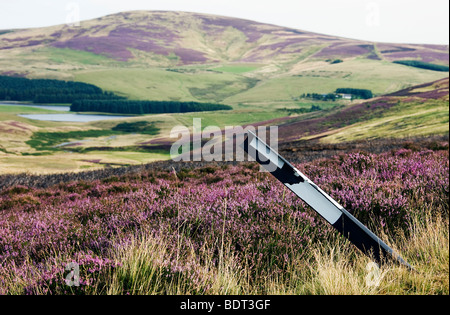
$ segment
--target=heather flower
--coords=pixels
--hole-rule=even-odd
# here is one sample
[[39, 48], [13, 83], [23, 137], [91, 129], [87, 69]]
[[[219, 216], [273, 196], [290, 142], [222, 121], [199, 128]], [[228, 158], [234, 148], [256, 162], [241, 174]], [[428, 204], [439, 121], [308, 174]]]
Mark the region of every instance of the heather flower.
[[[220, 265], [224, 247], [233, 253], [236, 263], [260, 269], [268, 275], [282, 273], [293, 254], [308, 253], [310, 243], [326, 240], [335, 231], [313, 211], [269, 174], [262, 174], [246, 164], [224, 168], [212, 167], [180, 172], [175, 178], [172, 171], [159, 171], [117, 181], [83, 181], [58, 185], [45, 190], [25, 187], [13, 187], [0, 193], [0, 294], [8, 294], [12, 289], [7, 283], [23, 283], [24, 294], [84, 294], [102, 282], [102, 277], [121, 265], [112, 259], [111, 252], [128, 247], [136, 235], [149, 234], [168, 241], [167, 258], [153, 262], [162, 269], [167, 279], [182, 276], [196, 292], [207, 293], [212, 281], [210, 272], [204, 269], [201, 261], [185, 258], [193, 251], [211, 259], [214, 265]], [[429, 207], [448, 214], [449, 172], [448, 151], [423, 151], [399, 150], [381, 154], [355, 153], [298, 165], [299, 169], [365, 224], [375, 225], [388, 231], [402, 230], [405, 234], [409, 232], [409, 218]], [[75, 261], [80, 267], [80, 288], [69, 288], [65, 283], [65, 264]]]

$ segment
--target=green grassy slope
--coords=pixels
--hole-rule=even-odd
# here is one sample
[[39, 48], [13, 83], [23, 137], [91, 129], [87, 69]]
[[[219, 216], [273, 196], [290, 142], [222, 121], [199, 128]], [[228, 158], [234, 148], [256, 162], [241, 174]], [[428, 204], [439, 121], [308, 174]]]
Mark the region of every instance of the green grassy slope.
[[199, 70], [192, 73], [183, 73], [156, 68], [140, 69], [127, 68], [129, 69], [107, 69], [92, 71], [81, 71], [74, 74], [74, 79], [78, 81], [89, 82], [97, 85], [103, 89], [113, 91], [119, 95], [123, 95], [131, 99], [149, 100], [170, 100], [193, 101], [212, 101], [219, 102], [232, 95], [234, 95], [246, 90], [253, 85], [253, 80], [231, 73], [222, 73]]
[[449, 74], [407, 67], [383, 61], [375, 61], [364, 59], [355, 59], [339, 64], [329, 64], [319, 67], [314, 70], [299, 71], [294, 74], [285, 74], [267, 78], [262, 77], [257, 74], [250, 75], [245, 73], [258, 67], [226, 66], [211, 69], [224, 72], [207, 71], [203, 67], [190, 67], [190, 71], [181, 72], [155, 68], [139, 69], [113, 69], [85, 70], [73, 73], [75, 80], [97, 85], [102, 88], [133, 99], [143, 99], [222, 102], [233, 105], [244, 104], [249, 104], [264, 108], [271, 107], [275, 104], [282, 106], [295, 104], [295, 99], [299, 98], [303, 93], [332, 93], [338, 88], [347, 87], [369, 89], [378, 95], [389, 93], [411, 86], [444, 78]]

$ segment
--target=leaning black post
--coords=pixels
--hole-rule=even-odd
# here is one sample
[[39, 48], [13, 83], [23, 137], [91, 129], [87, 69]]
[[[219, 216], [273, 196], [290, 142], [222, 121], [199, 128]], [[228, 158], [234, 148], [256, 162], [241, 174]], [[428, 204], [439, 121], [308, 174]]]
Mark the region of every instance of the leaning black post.
[[310, 180], [252, 132], [249, 131], [244, 143], [243, 148], [245, 152], [259, 163], [275, 177], [312, 208], [359, 249], [369, 256], [374, 258], [378, 264], [382, 264], [383, 258], [392, 258], [411, 269], [413, 268], [397, 254], [377, 236]]

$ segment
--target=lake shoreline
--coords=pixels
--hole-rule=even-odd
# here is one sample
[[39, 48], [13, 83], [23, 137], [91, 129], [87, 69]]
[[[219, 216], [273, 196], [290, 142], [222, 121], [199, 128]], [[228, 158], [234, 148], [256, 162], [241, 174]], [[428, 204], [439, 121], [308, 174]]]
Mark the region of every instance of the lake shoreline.
[[89, 122], [106, 120], [119, 119], [127, 118], [136, 117], [136, 115], [123, 115], [104, 113], [85, 113], [81, 114], [76, 112], [70, 112], [70, 106], [65, 105], [47, 104], [37, 104], [30, 102], [2, 101], [0, 101], [0, 106], [13, 106], [45, 109], [46, 110], [51, 110], [57, 112], [67, 112], [67, 114], [18, 114], [17, 116], [28, 119], [35, 120], [43, 121], [64, 122]]

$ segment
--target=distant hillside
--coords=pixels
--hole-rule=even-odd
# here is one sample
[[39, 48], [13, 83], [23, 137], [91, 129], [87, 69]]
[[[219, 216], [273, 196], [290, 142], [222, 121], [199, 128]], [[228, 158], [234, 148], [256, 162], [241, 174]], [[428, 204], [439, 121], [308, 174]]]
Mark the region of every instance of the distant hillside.
[[69, 80], [86, 82], [128, 98], [141, 100], [150, 99], [168, 101], [222, 102], [232, 105], [258, 106], [295, 104], [295, 100], [303, 93], [330, 93], [343, 86], [341, 82], [346, 81], [345, 87], [371, 90], [378, 95], [394, 92], [403, 88], [443, 78], [447, 74], [394, 64], [393, 61], [414, 60], [445, 66], [449, 65], [449, 47], [441, 45], [416, 45], [376, 43], [336, 37], [241, 19], [212, 15], [182, 12], [146, 11], [135, 11], [115, 14], [83, 22], [77, 27], [63, 25], [41, 28], [6, 31], [0, 33], [0, 75]]
[[[292, 148], [301, 148], [309, 143], [309, 140], [318, 140], [324, 145], [330, 144], [335, 145], [341, 143], [372, 140], [385, 141], [384, 145], [405, 139], [428, 137], [443, 137], [448, 140], [449, 130], [449, 78], [440, 80], [412, 87], [390, 94], [374, 98], [357, 104], [345, 106], [339, 106], [333, 109], [317, 111], [297, 116], [282, 117], [251, 124], [253, 126], [279, 126], [278, 137], [280, 148], [289, 153]], [[174, 140], [167, 137], [163, 137], [144, 143], [148, 145], [170, 145]], [[330, 149], [327, 147], [319, 146], [318, 152]]]
[[119, 61], [146, 60], [151, 64], [163, 66], [221, 62], [266, 62], [273, 59], [282, 60], [295, 60], [298, 56], [315, 46], [313, 55], [318, 59], [330, 59], [363, 56], [370, 59], [400, 60], [407, 58], [448, 65], [448, 46], [430, 45], [406, 45], [382, 44], [346, 39], [234, 18], [183, 12], [153, 12], [137, 11], [116, 14], [93, 20], [82, 22], [80, 27], [72, 27], [64, 25], [36, 29], [18, 30], [1, 34], [0, 50], [14, 50], [51, 48], [68, 49], [90, 53]]
[[387, 138], [395, 138], [436, 135], [448, 135], [449, 131], [449, 78], [416, 86], [358, 104], [344, 108], [316, 118], [304, 119], [299, 119], [285, 123], [280, 122], [280, 138], [283, 143], [298, 140], [322, 139], [320, 141], [334, 143], [358, 140], [365, 140]]

